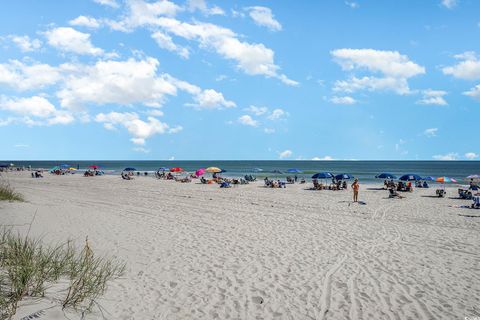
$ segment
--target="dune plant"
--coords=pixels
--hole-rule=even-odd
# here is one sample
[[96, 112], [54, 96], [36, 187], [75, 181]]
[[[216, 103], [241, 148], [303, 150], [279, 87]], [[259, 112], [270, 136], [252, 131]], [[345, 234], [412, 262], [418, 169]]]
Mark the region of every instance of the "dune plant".
[[120, 277], [124, 270], [124, 264], [102, 257], [96, 257], [86, 242], [85, 248], [79, 253], [70, 242], [52, 247], [45, 246], [38, 240], [14, 234], [9, 230], [3, 230], [0, 234], [0, 319], [10, 319], [16, 312], [19, 302], [26, 297], [44, 297], [48, 288], [61, 281], [68, 283], [66, 290], [59, 292], [67, 295], [58, 302], [64, 308], [72, 308], [83, 313], [90, 311], [95, 304], [97, 299], [104, 293], [110, 280]]
[[0, 181], [0, 202], [1, 200], [14, 201], [24, 201], [24, 199], [22, 195], [14, 190], [14, 188], [10, 186], [7, 182], [3, 181]]

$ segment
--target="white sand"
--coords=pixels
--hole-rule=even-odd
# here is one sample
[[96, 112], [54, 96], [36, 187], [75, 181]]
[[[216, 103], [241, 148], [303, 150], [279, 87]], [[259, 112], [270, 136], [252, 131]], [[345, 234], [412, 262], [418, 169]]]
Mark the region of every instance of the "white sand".
[[[24, 233], [36, 210], [37, 214], [30, 233], [52, 244], [72, 237], [81, 246], [87, 234], [95, 252], [119, 258], [128, 263], [125, 278], [114, 281], [101, 302], [109, 319], [462, 319], [480, 314], [480, 211], [450, 207], [470, 204], [472, 201], [449, 199], [457, 196], [455, 188], [448, 189], [447, 198], [424, 197], [435, 193], [435, 189], [419, 190], [405, 195], [407, 199], [387, 199], [387, 191], [367, 190], [370, 186], [362, 185], [360, 197], [367, 205], [351, 204], [351, 191], [305, 191], [310, 185], [288, 185], [286, 189], [266, 189], [259, 183], [220, 190], [217, 185], [185, 184], [142, 177], [129, 182], [115, 176], [85, 178], [80, 176], [48, 176], [43, 179], [33, 179], [26, 173], [8, 173], [9, 182], [27, 197], [27, 203], [0, 203], [0, 224], [12, 225]], [[39, 309], [28, 305], [19, 311], [18, 317]], [[47, 311], [47, 318], [63, 317], [61, 311]], [[89, 315], [91, 319], [101, 318], [99, 313]]]

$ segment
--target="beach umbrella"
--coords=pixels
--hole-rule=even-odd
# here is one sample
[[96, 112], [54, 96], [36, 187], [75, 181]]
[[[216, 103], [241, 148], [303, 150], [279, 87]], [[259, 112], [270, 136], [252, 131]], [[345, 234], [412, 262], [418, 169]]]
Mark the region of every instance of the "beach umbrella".
[[217, 167], [210, 167], [206, 169], [206, 172], [213, 173], [220, 173], [225, 171]]
[[296, 168], [290, 168], [292, 169], [288, 169], [287, 172], [288, 173], [302, 173], [302, 171]]
[[0, 166], [0, 167], [4, 168], [9, 167], [9, 164], [5, 163], [1, 163]]
[[376, 176], [375, 177], [375, 178], [382, 179], [388, 179], [392, 180], [393, 179], [397, 179], [397, 176], [394, 175], [390, 173], [382, 173]]
[[480, 180], [480, 175], [476, 174], [473, 174], [468, 176], [464, 179], [467, 180], [478, 180], [476, 181]]
[[422, 177], [421, 181], [422, 180], [427, 181], [435, 181], [435, 177], [431, 176], [425, 176], [427, 177]]
[[67, 169], [70, 171], [75, 171], [78, 169], [71, 167]]
[[160, 169], [159, 167], [157, 171], [167, 171], [170, 169], [166, 167], [160, 167]]
[[136, 168], [130, 167], [128, 167], [123, 170], [124, 171], [136, 171]]
[[59, 164], [60, 168], [65, 168], [65, 169], [71, 166], [68, 164], [60, 164], [60, 166]]
[[443, 177], [439, 177], [434, 180], [437, 182], [439, 182], [445, 184], [443, 183], [448, 183], [450, 182], [454, 183], [458, 182], [454, 179], [449, 177], [441, 176]]
[[349, 174], [343, 173], [344, 174], [339, 174], [335, 176], [335, 179], [338, 180], [346, 180], [355, 178], [353, 176]]
[[399, 180], [406, 181], [413, 181], [422, 180], [422, 179], [419, 175], [415, 174], [405, 174], [399, 178]]
[[97, 169], [99, 169], [99, 166], [95, 165], [92, 165], [88, 166], [88, 168], [96, 170]]
[[195, 171], [195, 175], [198, 177], [204, 174], [206, 171], [204, 168], [200, 168], [202, 169], [199, 169]]
[[321, 173], [317, 173], [312, 176], [312, 179], [328, 179], [333, 177], [333, 175], [329, 172], [319, 172]]
[[53, 171], [58, 170], [61, 168], [59, 166], [55, 166], [51, 168], [50, 171]]
[[170, 171], [171, 172], [183, 172], [184, 170], [182, 168], [178, 167], [173, 167], [175, 168], [171, 168]]

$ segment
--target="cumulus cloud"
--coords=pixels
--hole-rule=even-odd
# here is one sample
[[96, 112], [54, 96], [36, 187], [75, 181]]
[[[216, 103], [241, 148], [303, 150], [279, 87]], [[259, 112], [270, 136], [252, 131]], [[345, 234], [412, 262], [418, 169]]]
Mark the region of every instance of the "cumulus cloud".
[[292, 151], [287, 149], [288, 150], [285, 150], [281, 152], [279, 152], [279, 157], [280, 159], [284, 159], [292, 156], [293, 152]]
[[17, 60], [10, 60], [8, 63], [0, 64], [0, 85], [2, 84], [7, 85], [21, 91], [42, 88], [57, 83], [62, 77], [59, 69], [46, 64], [35, 63], [28, 65]]
[[457, 4], [457, 0], [441, 0], [441, 5], [446, 8], [449, 9], [453, 9]]
[[452, 152], [447, 154], [441, 155], [434, 155], [432, 158], [435, 160], [440, 160], [444, 161], [451, 160], [457, 160], [459, 157], [458, 153], [456, 153]]
[[259, 122], [255, 120], [249, 115], [243, 115], [238, 118], [238, 122], [243, 125], [249, 126], [256, 127], [259, 125]]
[[[74, 121], [74, 117], [69, 112], [57, 110], [54, 105], [45, 98], [40, 96], [35, 96], [23, 98], [8, 98], [5, 96], [0, 96], [0, 110], [4, 110], [23, 117], [24, 118], [11, 118], [12, 122], [17, 122], [24, 123], [28, 125], [44, 125], [67, 124]], [[37, 119], [32, 119], [32, 117]]]
[[81, 32], [69, 27], [60, 27], [58, 28], [54, 28], [50, 30], [45, 32], [45, 36], [46, 36], [49, 44], [54, 47], [61, 51], [68, 52], [85, 55], [92, 55], [96, 56], [105, 54], [103, 50], [94, 46], [93, 45], [90, 40], [90, 34]]
[[189, 58], [189, 50], [186, 48], [178, 45], [174, 43], [172, 37], [162, 32], [158, 31], [154, 33], [153, 32], [152, 37], [160, 47], [169, 51], [177, 53], [179, 55], [184, 58]]
[[353, 1], [345, 1], [345, 4], [350, 7], [350, 8], [355, 9], [359, 7], [358, 3]]
[[268, 112], [268, 108], [266, 107], [259, 107], [252, 105], [247, 108], [244, 109], [244, 110], [257, 116], [263, 115], [264, 114]]
[[431, 105], [439, 105], [443, 106], [448, 104], [446, 100], [442, 97], [448, 93], [445, 91], [428, 89], [422, 91], [423, 96], [422, 99], [418, 100], [417, 102], [418, 104]]
[[95, 29], [100, 27], [101, 25], [100, 21], [92, 17], [85, 16], [81, 15], [74, 19], [69, 21], [69, 24], [73, 26], [81, 26], [90, 28]]
[[332, 103], [337, 104], [352, 105], [357, 103], [357, 101], [353, 98], [349, 96], [343, 96], [339, 97], [337, 96], [333, 96], [330, 100]]
[[223, 94], [212, 89], [208, 89], [202, 91], [193, 98], [197, 102], [193, 106], [200, 109], [218, 109], [223, 107], [228, 108], [232, 108], [237, 105], [232, 101], [226, 100], [223, 95]]
[[114, 8], [118, 8], [119, 6], [119, 4], [114, 0], [92, 0], [96, 3], [107, 6]]
[[424, 130], [423, 134], [428, 137], [435, 137], [437, 135], [438, 129], [439, 128], [429, 128]]
[[353, 76], [347, 81], [337, 81], [334, 86], [334, 91], [339, 91], [351, 93], [360, 90], [368, 90], [372, 91], [379, 90], [388, 90], [393, 91], [399, 94], [406, 94], [410, 92], [407, 80], [411, 77], [425, 73], [425, 68], [409, 60], [408, 56], [400, 54], [398, 51], [386, 51], [370, 49], [338, 49], [330, 52], [336, 62], [346, 71], [365, 70], [383, 75], [381, 77], [367, 76], [360, 78]]
[[209, 15], [225, 15], [225, 14], [224, 10], [217, 6], [209, 7], [208, 6], [205, 0], [188, 0], [187, 2], [187, 6], [190, 11], [197, 11], [197, 10], [208, 16]]
[[334, 158], [330, 156], [326, 155], [328, 156], [320, 157], [315, 157], [310, 160], [317, 161], [329, 161], [334, 160]]
[[282, 30], [282, 26], [274, 17], [270, 8], [261, 6], [255, 6], [251, 7], [244, 8], [248, 11], [249, 15], [256, 24], [260, 26], [266, 27], [272, 31], [278, 31]]
[[476, 85], [476, 86], [467, 91], [463, 92], [463, 94], [472, 98], [476, 100], [480, 101], [480, 85]]
[[288, 113], [283, 110], [284, 109], [276, 108], [278, 109], [274, 109], [267, 118], [270, 120], [278, 120], [283, 118], [289, 115], [288, 114]]
[[183, 8], [169, 1], [165, 0], [149, 3], [139, 0], [129, 0], [128, 5], [129, 9], [127, 14], [119, 21], [110, 21], [109, 24], [111, 28], [122, 31], [127, 31], [132, 30], [137, 27], [149, 27], [160, 28], [164, 33], [185, 39], [191, 41], [195, 41], [199, 44], [200, 48], [213, 50], [226, 59], [236, 61], [238, 69], [249, 75], [262, 75], [268, 77], [276, 78], [287, 85], [295, 86], [299, 83], [290, 79], [284, 74], [280, 73], [280, 67], [274, 63], [274, 51], [260, 43], [250, 43], [239, 40], [239, 36], [230, 29], [226, 28], [210, 23], [206, 23], [195, 21], [191, 23], [178, 20], [174, 17], [178, 12], [183, 10]]
[[107, 129], [111, 129], [117, 126], [124, 126], [132, 136], [131, 141], [135, 144], [140, 145], [144, 145], [147, 139], [157, 134], [174, 133], [178, 132], [183, 129], [179, 127], [170, 128], [168, 124], [164, 123], [153, 117], [148, 117], [146, 121], [140, 119], [137, 113], [127, 113], [111, 112], [106, 114], [102, 113], [96, 115], [95, 121], [105, 124], [104, 125]]
[[42, 44], [42, 42], [38, 39], [32, 39], [28, 36], [26, 35], [22, 36], [14, 35], [10, 35], [9, 38], [19, 47], [21, 51], [25, 52], [29, 52], [37, 50], [41, 48]]
[[459, 62], [452, 66], [445, 67], [442, 69], [443, 73], [447, 75], [451, 75], [456, 78], [467, 80], [476, 80], [480, 79], [480, 61], [477, 56], [475, 52], [468, 51], [470, 52], [466, 52], [454, 56]]
[[479, 154], [472, 152], [467, 152], [469, 153], [465, 153], [465, 155], [464, 155], [466, 159], [471, 160], [473, 160], [479, 157]]

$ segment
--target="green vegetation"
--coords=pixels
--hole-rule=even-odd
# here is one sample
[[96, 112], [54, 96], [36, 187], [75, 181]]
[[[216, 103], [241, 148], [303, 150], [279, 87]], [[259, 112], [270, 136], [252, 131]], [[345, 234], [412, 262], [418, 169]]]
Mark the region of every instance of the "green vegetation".
[[58, 291], [64, 295], [60, 303], [63, 308], [71, 308], [82, 313], [89, 312], [96, 303], [96, 299], [104, 293], [110, 280], [120, 277], [124, 271], [124, 264], [102, 257], [95, 257], [86, 240], [84, 250], [77, 252], [70, 241], [64, 244], [54, 247], [46, 247], [40, 241], [14, 234], [9, 230], [3, 230], [0, 234], [0, 319], [11, 319], [16, 312], [19, 302], [26, 297], [44, 297], [47, 289], [62, 281], [67, 283], [65, 290]]
[[0, 202], [1, 200], [14, 201], [24, 201], [23, 196], [19, 193], [14, 190], [9, 184], [3, 181], [0, 181]]

